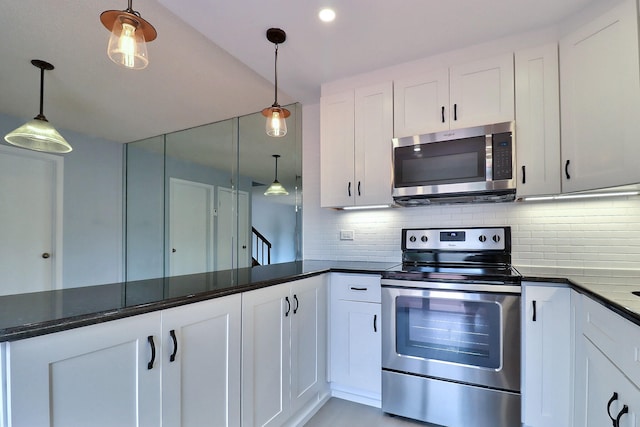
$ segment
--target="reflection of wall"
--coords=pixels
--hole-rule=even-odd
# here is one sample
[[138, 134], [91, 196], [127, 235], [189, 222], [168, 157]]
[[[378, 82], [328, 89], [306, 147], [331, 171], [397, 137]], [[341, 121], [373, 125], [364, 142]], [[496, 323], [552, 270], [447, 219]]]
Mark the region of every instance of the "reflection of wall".
[[[232, 188], [230, 173], [185, 160], [167, 156], [166, 165], [163, 153], [148, 149], [153, 145], [162, 146], [164, 138], [158, 137], [148, 140], [127, 144], [127, 260], [127, 280], [136, 280], [163, 277], [169, 272], [164, 266], [169, 260], [168, 235], [169, 197], [164, 194], [169, 188], [169, 178], [175, 178], [207, 184], [217, 187]], [[251, 178], [241, 177], [238, 186], [240, 190], [247, 191], [251, 190]]]
[[[64, 155], [63, 278], [63, 288], [109, 283], [122, 281], [123, 276], [123, 246], [122, 242], [123, 220], [123, 190], [122, 171], [123, 165], [122, 144], [69, 131], [62, 129], [58, 129], [73, 147], [73, 152]], [[0, 114], [0, 133], [2, 137], [26, 121]]]
[[[267, 197], [253, 197], [253, 208], [252, 225], [272, 243], [271, 262], [276, 263], [294, 261], [296, 258], [296, 247], [295, 243], [296, 233], [296, 227], [293, 226], [297, 220], [294, 206], [273, 202]], [[251, 245], [255, 245], [254, 241]]]

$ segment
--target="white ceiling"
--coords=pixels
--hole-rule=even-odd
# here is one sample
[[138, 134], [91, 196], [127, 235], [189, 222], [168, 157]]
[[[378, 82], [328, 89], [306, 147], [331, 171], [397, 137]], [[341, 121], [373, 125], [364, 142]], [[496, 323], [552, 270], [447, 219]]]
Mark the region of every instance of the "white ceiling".
[[[45, 114], [55, 127], [121, 142], [128, 142], [257, 111], [273, 103], [273, 45], [265, 39], [266, 28], [279, 27], [287, 31], [288, 39], [280, 48], [278, 67], [281, 105], [296, 101], [311, 103], [318, 101], [321, 83], [514, 34], [550, 26], [587, 5], [604, 0], [504, 0], [401, 0], [397, 1], [367, 0], [272, 0], [268, 2], [255, 0], [134, 0], [133, 8], [156, 27], [159, 37], [148, 45], [150, 66], [142, 71], [124, 70], [111, 63], [106, 54], [108, 32], [99, 21], [100, 12], [109, 9], [123, 10], [128, 6], [126, 0], [0, 0], [0, 113], [28, 120], [38, 113], [39, 71], [28, 62], [35, 58], [52, 62], [56, 69], [45, 73]], [[337, 13], [337, 20], [329, 25], [317, 20], [318, 9], [327, 5], [333, 6]]]

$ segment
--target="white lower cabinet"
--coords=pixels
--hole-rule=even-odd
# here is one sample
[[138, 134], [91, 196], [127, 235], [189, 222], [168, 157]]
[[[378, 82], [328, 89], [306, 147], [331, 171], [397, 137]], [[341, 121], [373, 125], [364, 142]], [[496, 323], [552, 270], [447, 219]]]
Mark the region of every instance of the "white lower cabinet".
[[60, 426], [69, 427], [111, 427], [115, 426], [156, 427], [161, 425], [161, 389], [162, 345], [160, 341], [160, 312], [152, 313], [8, 343], [7, 350], [8, 425], [12, 427]]
[[325, 383], [326, 325], [326, 274], [243, 293], [242, 310], [243, 333], [242, 341], [242, 427], [296, 425], [321, 404], [322, 400], [327, 393]]
[[162, 311], [163, 364], [162, 369], [162, 414], [163, 426], [197, 427], [240, 427], [241, 295], [233, 295]]
[[587, 296], [582, 296], [580, 329], [576, 343], [575, 426], [593, 427], [609, 425], [616, 427], [640, 427], [640, 327], [630, 322]]
[[571, 378], [571, 291], [568, 287], [547, 285], [533, 282], [523, 282], [523, 292], [522, 329], [524, 334], [522, 341], [523, 352], [522, 393], [522, 424], [527, 427], [570, 426], [572, 410], [571, 399], [572, 393]]
[[7, 425], [13, 427], [55, 426], [72, 427], [103, 427], [213, 426], [240, 426], [240, 294], [207, 301], [18, 341], [7, 343]]
[[345, 274], [331, 273], [330, 318], [330, 377], [332, 393], [334, 396], [374, 406], [380, 407], [381, 393], [381, 339], [380, 318], [381, 314], [380, 293], [380, 275]]
[[581, 352], [578, 356], [581, 360], [580, 366], [584, 377], [584, 386], [577, 389], [576, 397], [579, 403], [578, 407], [580, 412], [576, 417], [576, 425], [591, 427], [609, 426], [620, 427], [640, 427], [640, 389], [634, 384], [589, 340], [583, 337], [583, 347]]

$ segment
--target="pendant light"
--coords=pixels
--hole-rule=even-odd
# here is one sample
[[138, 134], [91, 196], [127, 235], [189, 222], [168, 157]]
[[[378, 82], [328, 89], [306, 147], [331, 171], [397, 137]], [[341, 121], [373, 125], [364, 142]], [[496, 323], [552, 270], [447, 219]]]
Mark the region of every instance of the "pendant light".
[[275, 77], [275, 100], [272, 106], [262, 110], [262, 114], [266, 117], [266, 134], [273, 137], [283, 137], [287, 134], [286, 118], [290, 116], [290, 111], [280, 106], [277, 99], [278, 93], [277, 67], [278, 49], [278, 45], [282, 43], [286, 40], [286, 34], [282, 29], [276, 28], [271, 28], [267, 30], [266, 35], [267, 39], [275, 45], [275, 59], [274, 63]]
[[32, 120], [28, 122], [6, 135], [4, 139], [9, 143], [13, 145], [37, 151], [53, 153], [66, 153], [72, 151], [72, 147], [68, 143], [47, 120], [43, 113], [44, 70], [54, 70], [54, 65], [41, 60], [35, 59], [30, 62], [36, 67], [40, 69], [40, 107], [39, 114]]
[[128, 5], [127, 9], [123, 11], [115, 10], [109, 10], [105, 11], [99, 16], [102, 23], [111, 33], [108, 45], [107, 52], [110, 59], [115, 63], [130, 69], [143, 69], [149, 64], [146, 43], [155, 40], [157, 33], [154, 27], [140, 16], [140, 13], [132, 9], [132, 0], [128, 0]]
[[275, 196], [286, 195], [290, 194], [287, 191], [277, 179], [277, 166], [278, 158], [282, 156], [275, 154], [271, 156], [275, 158], [275, 179], [273, 183], [267, 189], [264, 194], [266, 196]]

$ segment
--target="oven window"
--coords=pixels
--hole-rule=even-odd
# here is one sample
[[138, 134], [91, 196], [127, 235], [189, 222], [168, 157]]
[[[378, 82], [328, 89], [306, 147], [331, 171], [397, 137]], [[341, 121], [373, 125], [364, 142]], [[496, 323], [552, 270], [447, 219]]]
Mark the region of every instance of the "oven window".
[[418, 297], [398, 296], [396, 300], [396, 353], [403, 355], [495, 369], [501, 367], [501, 338], [500, 305], [494, 302], [470, 301], [464, 300]]

